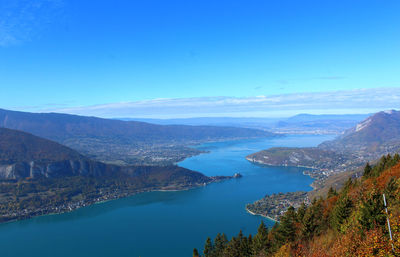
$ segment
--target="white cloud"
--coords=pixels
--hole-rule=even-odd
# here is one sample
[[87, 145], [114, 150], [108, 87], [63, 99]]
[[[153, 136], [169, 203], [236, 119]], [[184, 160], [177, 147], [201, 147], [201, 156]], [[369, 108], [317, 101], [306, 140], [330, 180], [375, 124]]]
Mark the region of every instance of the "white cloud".
[[170, 99], [166, 98], [140, 101], [103, 104], [99, 105], [42, 110], [45, 111], [50, 111], [83, 115], [89, 115], [103, 117], [150, 117], [161, 118], [184, 117], [225, 116], [285, 116], [303, 112], [314, 113], [368, 113], [388, 109], [400, 109], [400, 88], [377, 88], [375, 89], [361, 89], [345, 91], [340, 91], [309, 93], [288, 94], [265, 96], [243, 97], [203, 97]]

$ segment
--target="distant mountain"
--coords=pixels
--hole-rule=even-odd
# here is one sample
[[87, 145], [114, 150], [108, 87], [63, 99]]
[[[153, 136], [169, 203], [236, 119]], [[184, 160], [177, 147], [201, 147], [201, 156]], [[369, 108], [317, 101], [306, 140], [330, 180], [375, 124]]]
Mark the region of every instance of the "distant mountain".
[[175, 166], [160, 167], [152, 166], [122, 166], [106, 164], [88, 158], [69, 148], [52, 141], [37, 137], [31, 134], [10, 129], [0, 128], [0, 179], [51, 178], [74, 176], [109, 177], [110, 178], [127, 177], [134, 177], [143, 179], [150, 175], [155, 175], [161, 180], [165, 182], [179, 182], [182, 176], [188, 181], [192, 180], [193, 183], [202, 182], [208, 182], [210, 179], [199, 173]]
[[129, 140], [147, 142], [167, 141], [176, 140], [180, 141], [191, 140], [217, 139], [239, 137], [259, 137], [270, 136], [273, 134], [264, 131], [249, 129], [226, 127], [198, 126], [192, 126], [174, 125], [162, 126], [143, 122], [131, 121], [123, 121], [65, 114], [51, 113], [33, 113], [10, 111], [0, 109], [0, 126], [29, 132], [42, 137], [49, 138], [59, 141], [78, 136], [83, 137], [88, 136], [102, 138], [120, 138], [122, 140]]
[[289, 122], [305, 122], [316, 121], [327, 120], [348, 121], [353, 121], [358, 122], [370, 116], [370, 114], [323, 114], [319, 115], [307, 114], [298, 114], [287, 119], [286, 121]]
[[33, 113], [10, 111], [0, 109], [0, 127], [2, 127], [24, 131], [63, 144], [99, 160], [115, 163], [128, 164], [145, 164], [156, 165], [162, 163], [170, 164], [198, 152], [192, 150], [184, 147], [199, 142], [246, 138], [267, 137], [275, 135], [269, 132], [253, 129], [226, 127], [200, 126], [172, 125], [159, 125], [134, 121], [124, 121], [55, 113]]
[[274, 127], [271, 131], [281, 133], [309, 134], [339, 134], [350, 128], [354, 126], [359, 122], [368, 117], [370, 115], [358, 114], [334, 115], [320, 115], [300, 114], [280, 121], [276, 123]]
[[164, 125], [178, 124], [183, 125], [197, 125], [224, 126], [248, 128], [260, 129], [270, 131], [277, 133], [294, 134], [339, 134], [352, 127], [369, 116], [370, 115], [364, 114], [327, 115], [326, 115], [299, 114], [292, 117], [286, 118], [235, 117], [209, 117], [189, 118], [167, 119], [152, 119], [138, 118], [134, 119], [130, 118], [121, 118], [121, 120], [125, 120], [132, 121], [132, 120]]
[[391, 110], [389, 111], [385, 111], [379, 112], [369, 117], [352, 128], [346, 131], [345, 133], [334, 140], [322, 143], [319, 147], [323, 149], [329, 149], [341, 152], [356, 152], [354, 153], [370, 152], [377, 157], [383, 154], [394, 152], [400, 150], [400, 111]]
[[271, 127], [278, 121], [282, 118], [275, 118], [239, 117], [195, 117], [193, 118], [183, 118], [163, 119], [141, 118], [119, 118], [119, 120], [148, 122], [149, 123], [163, 125], [180, 125], [203, 126], [219, 126], [242, 127], [251, 127], [266, 128]]

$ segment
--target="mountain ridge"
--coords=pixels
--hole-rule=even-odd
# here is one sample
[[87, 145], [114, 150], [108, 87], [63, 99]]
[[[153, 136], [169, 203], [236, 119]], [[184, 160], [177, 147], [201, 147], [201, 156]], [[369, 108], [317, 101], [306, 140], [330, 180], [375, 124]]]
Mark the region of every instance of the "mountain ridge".
[[80, 152], [97, 160], [112, 163], [127, 165], [169, 165], [177, 162], [187, 157], [199, 153], [198, 150], [189, 148], [190, 145], [203, 142], [224, 140], [276, 136], [272, 133], [254, 129], [226, 127], [198, 126], [170, 125], [159, 125], [142, 122], [115, 120], [66, 114], [50, 113], [32, 113], [12, 111], [0, 109], [0, 127], [19, 130], [60, 143]]

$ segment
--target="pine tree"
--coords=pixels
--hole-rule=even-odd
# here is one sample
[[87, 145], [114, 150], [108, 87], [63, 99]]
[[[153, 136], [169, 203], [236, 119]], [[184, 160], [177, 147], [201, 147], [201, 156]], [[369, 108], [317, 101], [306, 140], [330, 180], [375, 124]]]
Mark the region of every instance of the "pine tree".
[[374, 228], [376, 225], [380, 226], [384, 226], [386, 221], [386, 218], [384, 212], [384, 205], [382, 197], [382, 195], [376, 192], [375, 192], [365, 201], [364, 201], [360, 209], [360, 216], [359, 221], [363, 228], [367, 230]]
[[240, 231], [237, 237], [237, 238], [240, 244], [239, 249], [240, 256], [247, 257], [247, 256], [251, 256], [251, 245], [249, 243], [249, 239], [245, 236], [243, 236], [243, 234], [241, 230]]
[[363, 177], [366, 178], [367, 178], [371, 176], [372, 168], [370, 164], [369, 163], [368, 161], [365, 167], [364, 166], [364, 170]]
[[291, 206], [290, 206], [283, 216], [282, 215], [281, 219], [277, 232], [277, 238], [281, 245], [289, 241], [289, 242], [294, 240], [296, 231], [295, 224], [296, 218], [296, 214], [295, 209]]
[[220, 235], [222, 234], [218, 233], [214, 241], [214, 252], [216, 257], [222, 256], [222, 254], [224, 251], [228, 242], [226, 235], [224, 234]]
[[268, 230], [263, 221], [261, 221], [261, 223], [259, 227], [256, 235], [254, 236], [252, 246], [252, 253], [255, 255], [259, 254], [262, 250], [270, 247], [269, 243], [268, 234]]
[[334, 187], [330, 187], [327, 195], [327, 198], [330, 198], [334, 196], [338, 195], [336, 190], [334, 189], [332, 188]]
[[226, 247], [222, 256], [225, 257], [240, 257], [240, 241], [238, 238], [234, 237], [229, 241], [229, 242]]
[[306, 211], [307, 207], [305, 203], [303, 202], [299, 208], [298, 209], [296, 213], [297, 222], [301, 222], [300, 223], [303, 221], [304, 215]]
[[199, 254], [197, 249], [195, 247], [193, 250], [193, 257], [199, 257]]
[[307, 239], [308, 239], [315, 235], [319, 235], [320, 232], [325, 225], [326, 227], [325, 221], [326, 222], [323, 218], [322, 211], [322, 207], [321, 200], [317, 201], [318, 200], [314, 199], [311, 205], [306, 211], [304, 215], [302, 226], [302, 236]]
[[204, 257], [211, 257], [213, 256], [214, 248], [213, 243], [210, 237], [208, 237], [205, 244], [203, 253], [204, 255]]
[[337, 201], [332, 213], [331, 222], [332, 227], [338, 231], [341, 231], [342, 224], [346, 224], [345, 223], [347, 219], [350, 215], [352, 210], [353, 205], [351, 201], [348, 197], [347, 194], [343, 194]]

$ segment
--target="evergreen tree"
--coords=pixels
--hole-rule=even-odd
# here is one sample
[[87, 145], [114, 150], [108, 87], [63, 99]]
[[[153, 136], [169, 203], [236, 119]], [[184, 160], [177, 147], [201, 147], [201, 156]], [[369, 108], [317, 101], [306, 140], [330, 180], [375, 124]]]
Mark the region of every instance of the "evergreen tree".
[[240, 256], [247, 257], [247, 256], [251, 256], [252, 251], [251, 250], [251, 246], [247, 237], [242, 235], [244, 234], [242, 233], [241, 229], [237, 237], [237, 238], [240, 244], [239, 248], [239, 252]]
[[392, 177], [388, 183], [387, 184], [385, 188], [383, 194], [384, 192], [387, 201], [399, 201], [400, 199], [397, 194], [396, 192], [398, 188], [398, 186], [396, 182], [396, 179]]
[[327, 195], [327, 198], [332, 198], [330, 197], [337, 196], [338, 195], [337, 191], [334, 189], [332, 188], [334, 187], [330, 187]]
[[306, 203], [305, 205], [304, 201], [298, 209], [296, 213], [297, 222], [302, 223], [304, 216], [305, 213], [307, 208]]
[[345, 223], [347, 219], [350, 215], [352, 210], [353, 205], [351, 201], [348, 197], [346, 193], [340, 197], [336, 203], [332, 213], [331, 222], [332, 227], [338, 231], [341, 231], [342, 224], [346, 224]]
[[395, 165], [400, 162], [400, 155], [397, 153], [396, 153], [393, 158], [394, 162], [394, 166]]
[[347, 181], [345, 183], [341, 192], [341, 194], [347, 194], [347, 193], [349, 190], [353, 185], [353, 181], [351, 177], [349, 177]]
[[311, 205], [306, 211], [304, 215], [302, 226], [302, 236], [307, 239], [308, 239], [316, 235], [319, 235], [323, 227], [326, 226], [326, 222], [323, 218], [322, 211], [322, 207], [321, 200], [318, 201], [314, 199]]
[[193, 257], [199, 257], [199, 254], [197, 249], [195, 247], [193, 250]]
[[251, 234], [249, 234], [248, 239], [248, 244], [250, 248], [250, 252], [252, 253], [253, 245], [253, 238]]
[[222, 234], [218, 233], [214, 241], [214, 249], [215, 255], [216, 257], [221, 256], [224, 251], [225, 248], [228, 242], [226, 235], [224, 234], [220, 235]]
[[211, 257], [213, 256], [214, 248], [213, 243], [210, 237], [208, 237], [205, 244], [203, 253], [204, 255], [204, 257]]
[[384, 212], [384, 205], [382, 195], [379, 193], [375, 192], [365, 201], [364, 201], [360, 209], [360, 216], [359, 221], [361, 225], [362, 225], [364, 229], [369, 230], [373, 228], [378, 225], [379, 226], [384, 226], [386, 221], [386, 218]]
[[269, 243], [268, 234], [268, 230], [263, 221], [261, 221], [261, 224], [260, 224], [256, 234], [253, 239], [252, 248], [252, 253], [255, 255], [259, 254], [263, 249], [266, 249], [270, 247]]
[[284, 243], [288, 242], [294, 241], [296, 231], [295, 224], [296, 218], [296, 214], [295, 209], [291, 206], [290, 206], [283, 216], [282, 215], [281, 219], [277, 232], [277, 238], [281, 245], [286, 244]]
[[372, 170], [372, 168], [370, 164], [369, 163], [368, 161], [366, 165], [364, 168], [364, 170], [363, 177], [366, 178], [370, 177]]
[[229, 241], [229, 242], [226, 247], [222, 256], [225, 257], [240, 257], [240, 241], [238, 238], [234, 237]]

